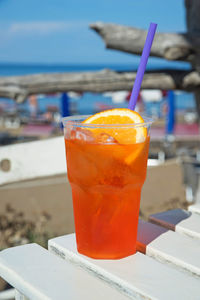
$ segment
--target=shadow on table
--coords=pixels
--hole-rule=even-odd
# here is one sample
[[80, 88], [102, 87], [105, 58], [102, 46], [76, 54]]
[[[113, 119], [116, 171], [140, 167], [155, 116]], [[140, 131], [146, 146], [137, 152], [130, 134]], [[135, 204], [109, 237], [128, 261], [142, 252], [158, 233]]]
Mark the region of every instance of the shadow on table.
[[191, 212], [179, 209], [174, 209], [176, 210], [172, 210], [155, 214], [150, 216], [149, 219], [150, 222], [146, 222], [142, 220], [139, 220], [138, 229], [137, 239], [137, 243], [136, 247], [138, 251], [145, 254], [147, 245], [149, 244], [163, 234], [170, 230], [175, 231], [175, 229], [176, 225], [180, 223], [182, 221], [190, 217], [192, 213]]
[[168, 231], [168, 229], [162, 227], [154, 224], [149, 223], [142, 220], [139, 220], [138, 228], [137, 239], [136, 247], [137, 251], [142, 252], [140, 253], [146, 254], [146, 246], [161, 235]]
[[149, 217], [149, 221], [152, 223], [162, 226], [171, 230], [175, 231], [175, 226], [181, 222], [182, 221], [190, 217], [192, 213], [191, 212], [180, 209], [173, 209], [175, 210], [171, 210], [155, 214], [153, 214]]

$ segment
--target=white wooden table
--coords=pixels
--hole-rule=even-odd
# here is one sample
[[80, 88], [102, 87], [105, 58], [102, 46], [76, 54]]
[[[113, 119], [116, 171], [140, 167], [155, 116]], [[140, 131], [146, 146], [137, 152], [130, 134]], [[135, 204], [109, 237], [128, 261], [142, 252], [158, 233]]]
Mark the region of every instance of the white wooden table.
[[16, 300], [22, 300], [29, 299], [40, 300], [53, 299], [57, 300], [100, 299], [153, 299], [200, 300], [200, 240], [199, 236], [200, 220], [199, 207], [193, 206], [187, 211], [177, 210], [151, 215], [148, 222], [140, 221], [138, 231], [137, 246], [138, 252], [134, 255], [118, 260], [99, 260], [91, 259], [78, 253], [76, 248], [75, 233], [49, 240], [49, 251], [35, 244], [20, 246], [3, 250], [0, 254], [0, 275], [16, 289]]

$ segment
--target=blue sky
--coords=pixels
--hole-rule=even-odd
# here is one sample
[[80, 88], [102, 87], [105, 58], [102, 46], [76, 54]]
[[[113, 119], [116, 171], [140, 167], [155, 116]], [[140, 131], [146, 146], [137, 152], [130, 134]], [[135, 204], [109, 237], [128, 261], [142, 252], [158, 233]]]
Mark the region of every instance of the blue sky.
[[106, 50], [103, 42], [99, 36], [89, 28], [89, 24], [99, 21], [121, 24], [148, 29], [149, 23], [152, 22], [158, 23], [158, 27], [157, 31], [164, 32], [168, 32], [185, 31], [185, 13], [183, 0], [170, 0], [166, 1], [160, 0], [0, 0], [0, 62], [21, 62], [46, 63], [50, 64], [63, 63], [67, 64], [72, 63], [124, 63], [137, 62], [138, 58], [132, 55], [112, 50]]

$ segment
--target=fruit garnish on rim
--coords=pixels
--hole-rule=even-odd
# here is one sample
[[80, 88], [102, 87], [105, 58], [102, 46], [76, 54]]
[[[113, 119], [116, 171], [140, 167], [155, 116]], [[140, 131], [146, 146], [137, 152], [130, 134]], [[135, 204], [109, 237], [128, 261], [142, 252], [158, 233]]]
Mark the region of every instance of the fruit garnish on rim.
[[91, 116], [82, 122], [84, 124], [97, 125], [102, 125], [102, 127], [98, 126], [98, 128], [93, 127], [87, 128], [92, 131], [94, 136], [98, 137], [97, 136], [103, 133], [107, 134], [116, 140], [120, 144], [127, 144], [140, 143], [144, 142], [147, 136], [147, 128], [143, 126], [144, 121], [142, 117], [136, 112], [132, 110], [123, 108], [118, 108], [116, 109], [106, 110]]

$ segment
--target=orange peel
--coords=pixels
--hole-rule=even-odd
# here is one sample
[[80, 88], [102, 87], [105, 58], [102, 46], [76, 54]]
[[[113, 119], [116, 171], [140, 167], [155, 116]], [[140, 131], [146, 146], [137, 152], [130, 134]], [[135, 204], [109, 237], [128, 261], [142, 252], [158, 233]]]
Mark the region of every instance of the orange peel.
[[[83, 124], [98, 125], [104, 125], [102, 126], [90, 127], [86, 128], [93, 131], [94, 136], [98, 136], [102, 133], [106, 133], [116, 140], [119, 144], [128, 144], [139, 143], [144, 142], [147, 136], [147, 128], [143, 125], [144, 121], [142, 117], [136, 112], [129, 109], [121, 108], [106, 110], [91, 116], [82, 122]], [[135, 125], [136, 126], [130, 126]]]

